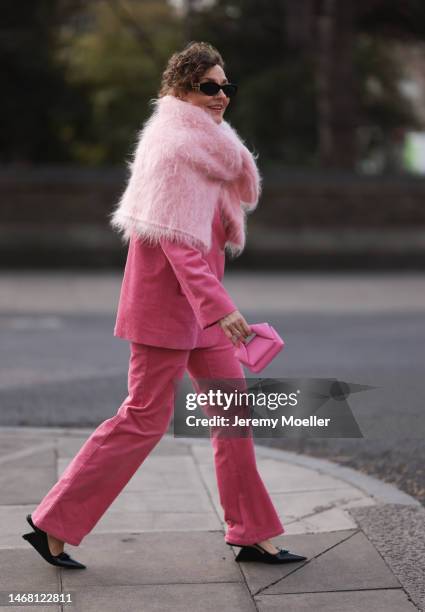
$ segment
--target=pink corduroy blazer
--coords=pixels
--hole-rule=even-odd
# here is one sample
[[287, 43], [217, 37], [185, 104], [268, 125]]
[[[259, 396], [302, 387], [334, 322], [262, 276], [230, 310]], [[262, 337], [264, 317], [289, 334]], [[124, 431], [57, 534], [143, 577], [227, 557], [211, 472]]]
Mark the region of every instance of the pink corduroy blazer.
[[120, 294], [114, 331], [114, 336], [139, 343], [176, 349], [191, 349], [212, 346], [226, 335], [217, 321], [238, 308], [221, 283], [225, 267], [225, 247], [226, 236], [221, 219], [219, 206], [217, 206], [213, 221], [211, 250], [204, 256], [196, 247], [162, 239], [159, 244], [153, 246], [143, 241], [134, 233], [130, 239]]

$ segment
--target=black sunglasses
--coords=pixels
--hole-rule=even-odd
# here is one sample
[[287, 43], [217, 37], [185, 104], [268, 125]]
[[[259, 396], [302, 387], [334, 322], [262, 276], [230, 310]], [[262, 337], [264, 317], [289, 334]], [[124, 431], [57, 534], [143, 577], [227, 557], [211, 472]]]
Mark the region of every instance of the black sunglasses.
[[205, 94], [209, 96], [214, 96], [222, 89], [227, 98], [231, 98], [236, 94], [238, 89], [238, 85], [233, 83], [228, 83], [221, 85], [215, 82], [209, 81], [211, 82], [207, 82], [192, 84], [192, 88]]

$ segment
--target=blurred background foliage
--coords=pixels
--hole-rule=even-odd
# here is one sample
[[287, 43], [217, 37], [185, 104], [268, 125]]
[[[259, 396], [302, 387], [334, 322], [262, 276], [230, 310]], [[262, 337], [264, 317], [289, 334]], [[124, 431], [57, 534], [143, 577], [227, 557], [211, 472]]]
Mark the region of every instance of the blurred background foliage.
[[412, 96], [403, 49], [415, 47], [419, 65], [424, 65], [425, 5], [422, 0], [298, 0], [202, 0], [41, 0], [3, 1], [0, 52], [2, 78], [0, 152], [2, 163], [19, 165], [61, 163], [91, 166], [123, 164], [143, 123], [151, 111], [148, 101], [157, 95], [161, 74], [170, 55], [191, 40], [205, 40], [216, 46], [223, 55], [227, 76], [239, 84], [241, 91], [226, 113], [226, 118], [238, 128], [252, 150], [260, 150], [262, 163], [279, 166], [360, 170], [365, 172], [394, 171], [399, 167], [400, 145], [406, 132], [424, 130], [424, 118], [418, 110], [423, 102], [420, 92]]

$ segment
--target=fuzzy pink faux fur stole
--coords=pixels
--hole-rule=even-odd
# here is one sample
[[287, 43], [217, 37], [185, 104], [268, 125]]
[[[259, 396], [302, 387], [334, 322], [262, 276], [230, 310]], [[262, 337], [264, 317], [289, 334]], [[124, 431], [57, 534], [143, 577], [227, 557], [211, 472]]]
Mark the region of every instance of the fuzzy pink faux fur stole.
[[232, 126], [224, 120], [217, 124], [205, 109], [171, 95], [153, 99], [154, 110], [139, 132], [136, 147], [128, 164], [130, 175], [126, 188], [111, 216], [110, 225], [121, 233], [124, 243], [128, 242], [133, 232], [139, 237], [151, 244], [156, 244], [160, 239], [165, 238], [195, 246], [205, 253], [211, 249], [212, 223], [216, 206], [220, 205], [221, 216], [226, 232], [226, 251], [233, 257], [240, 255], [244, 248], [246, 237], [246, 215], [256, 208], [261, 191], [261, 178], [253, 156]]

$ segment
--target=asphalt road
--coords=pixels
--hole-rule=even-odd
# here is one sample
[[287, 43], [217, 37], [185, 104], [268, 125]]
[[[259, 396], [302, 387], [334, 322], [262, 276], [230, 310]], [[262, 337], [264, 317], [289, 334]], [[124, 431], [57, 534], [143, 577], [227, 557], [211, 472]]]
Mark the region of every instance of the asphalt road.
[[[266, 444], [330, 459], [393, 483], [425, 504], [425, 420], [424, 403], [425, 321], [424, 276], [406, 277], [390, 276], [375, 278], [351, 277], [312, 277], [296, 275], [261, 278], [239, 276], [227, 279], [226, 285], [249, 322], [268, 321], [278, 329], [286, 343], [285, 349], [261, 376], [279, 378], [335, 378], [351, 383], [369, 385], [375, 388], [349, 396], [349, 404], [364, 437], [359, 439], [327, 438], [301, 439], [258, 439], [258, 444]], [[128, 342], [113, 337], [114, 311], [119, 288], [120, 275], [85, 279], [81, 282], [48, 275], [29, 277], [3, 274], [0, 280], [4, 291], [0, 300], [0, 425], [67, 426], [94, 427], [114, 414], [127, 394]]]

